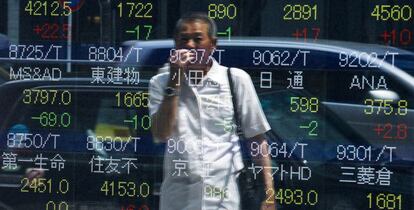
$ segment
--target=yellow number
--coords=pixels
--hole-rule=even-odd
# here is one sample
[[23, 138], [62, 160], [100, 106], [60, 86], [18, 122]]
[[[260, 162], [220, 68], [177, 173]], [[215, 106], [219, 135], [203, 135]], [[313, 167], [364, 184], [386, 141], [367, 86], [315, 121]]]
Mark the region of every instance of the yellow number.
[[117, 7], [119, 8], [119, 17], [121, 17], [122, 19], [123, 15], [123, 3], [119, 3]]
[[285, 13], [283, 17], [283, 20], [295, 20], [299, 21], [302, 20], [310, 20], [311, 18], [314, 20], [318, 19], [317, 18], [317, 5], [312, 5], [304, 4], [306, 5], [294, 4], [296, 5], [286, 4], [283, 9]]
[[129, 190], [127, 194], [129, 197], [135, 197], [136, 195], [136, 184], [133, 182], [128, 182], [127, 186]]
[[377, 19], [378, 21], [380, 16], [379, 5], [377, 5], [373, 8], [375, 9], [371, 12], [371, 16], [374, 17], [376, 17], [376, 21]]
[[142, 198], [146, 198], [150, 193], [150, 185], [149, 187], [148, 183], [145, 182], [141, 184], [140, 187], [140, 195]]
[[290, 111], [293, 112], [306, 112], [310, 111], [310, 112], [314, 113], [318, 112], [319, 107], [319, 103], [318, 98], [313, 97], [309, 99], [306, 97], [291, 97], [290, 107]]
[[288, 203], [288, 205], [293, 203], [293, 191], [290, 189], [285, 189], [284, 194], [284, 200], [287, 205]]
[[59, 13], [57, 12], [59, 7], [59, 3], [56, 1], [52, 2], [51, 5], [52, 9], [50, 15], [53, 16], [59, 16]]
[[46, 179], [44, 178], [36, 178], [38, 179], [37, 188], [38, 192], [43, 193], [47, 190], [46, 184], [45, 183]]
[[276, 203], [283, 204], [284, 199], [283, 198], [283, 189], [279, 189], [276, 194], [275, 196], [275, 200], [278, 202]]
[[303, 112], [307, 112], [309, 108], [309, 101], [306, 97], [302, 97], [301, 99], [300, 97], [300, 103], [301, 107], [300, 111]]
[[33, 14], [33, 5], [32, 1], [28, 1], [28, 2], [25, 7], [24, 11], [28, 12], [30, 16], [31, 15]]
[[49, 201], [46, 205], [46, 210], [67, 210], [69, 209], [69, 205], [66, 202], [62, 201], [58, 204], [58, 207], [54, 201]]
[[292, 20], [292, 16], [291, 18], [290, 13], [292, 13], [292, 6], [288, 4], [287, 6], [286, 4], [283, 10], [286, 12], [283, 18], [285, 20]]
[[59, 189], [60, 193], [65, 194], [69, 191], [69, 183], [66, 179], [62, 179], [59, 183]]
[[[384, 99], [384, 110], [385, 108], [384, 113], [386, 115], [391, 115], [393, 113], [394, 109], [391, 104], [394, 101], [390, 99], [386, 99], [385, 101]], [[388, 109], [388, 113], [387, 111]]]
[[23, 103], [28, 104], [32, 103], [31, 102], [31, 90], [29, 89], [25, 89], [23, 92], [24, 96], [23, 101]]
[[[318, 202], [318, 193], [314, 190], [310, 190], [307, 194], [307, 203], [308, 203], [313, 206], [314, 204], [315, 206]], [[313, 194], [313, 199], [312, 197]]]
[[[135, 9], [137, 9], [137, 7], [140, 7], [136, 13], [135, 12], [135, 17], [138, 18], [152, 18], [152, 14], [151, 13], [153, 6], [153, 4], [151, 3], [146, 3], [145, 5], [142, 3], [138, 3], [135, 5]], [[145, 13], [142, 16], [142, 14], [144, 11]]]
[[381, 193], [377, 196], [376, 202], [376, 206], [381, 209], [384, 209], [386, 206], [386, 201], [385, 194]]
[[[128, 17], [143, 18], [152, 18], [152, 14], [151, 13], [153, 8], [153, 4], [151, 3], [144, 3], [146, 4], [139, 2], [140, 3], [128, 2], [127, 1], [126, 5], [128, 8]], [[119, 8], [119, 17], [123, 18], [123, 15], [124, 3], [120, 3], [116, 6]], [[135, 11], [135, 15], [134, 13]]]
[[398, 115], [402, 115], [403, 116], [407, 114], [407, 112], [408, 102], [405, 100], [401, 100], [399, 101], [398, 102]]
[[369, 193], [367, 196], [367, 197], [369, 201], [367, 202], [369, 202], [368, 206], [370, 210], [372, 207], [372, 193]]
[[109, 190], [108, 181], [105, 181], [101, 187], [100, 191], [105, 193], [105, 196], [109, 196], [108, 195]]
[[120, 107], [120, 106], [133, 107], [148, 107], [149, 99], [148, 100], [149, 95], [148, 92], [136, 92], [138, 93], [127, 92], [123, 95], [119, 92], [115, 94], [117, 106]]
[[49, 100], [48, 93], [48, 91], [46, 90], [41, 90], [40, 93], [40, 103], [43, 104], [47, 104]]
[[[139, 3], [135, 4], [135, 9], [139, 10], [135, 13], [135, 17], [137, 18], [141, 18], [144, 16], [140, 15], [141, 12], [144, 8], [144, 4], [142, 3]], [[137, 8], [140, 7], [139, 9]]]
[[274, 204], [274, 195], [275, 193], [273, 189], [267, 189], [266, 191], [266, 195], [270, 194], [268, 198], [267, 196], [266, 203], [269, 204]]
[[374, 110], [374, 101], [371, 99], [366, 99], [364, 102], [364, 104], [368, 106], [368, 107], [364, 109], [364, 113], [368, 115], [369, 115], [373, 114]]
[[384, 21], [389, 19], [390, 17], [390, 11], [388, 10], [390, 7], [390, 5], [381, 5], [380, 9], [381, 11], [381, 20], [385, 20]]
[[299, 109], [299, 103], [296, 101], [300, 98], [298, 97], [291, 97], [291, 100], [290, 105], [291, 103], [290, 110], [292, 112], [297, 112]]
[[118, 184], [118, 195], [122, 197], [126, 195], [127, 191], [126, 186], [124, 185], [128, 184], [124, 181], [119, 181]]
[[396, 198], [394, 194], [387, 194], [386, 199], [387, 200], [386, 204], [386, 208], [389, 209], [395, 209], [396, 207], [396, 201], [395, 203]]
[[293, 8], [293, 19], [296, 20], [301, 20], [302, 18], [302, 9], [301, 5], [294, 5]]
[[120, 107], [121, 105], [121, 93], [119, 92], [117, 93], [115, 94], [117, 95], [115, 95], [117, 99], [117, 106]]
[[30, 181], [30, 183], [29, 188], [32, 189], [33, 192], [37, 192], [37, 178], [36, 178]]
[[399, 5], [395, 5], [391, 8], [391, 12], [390, 15], [392, 20], [397, 21], [401, 18], [401, 12], [400, 8], [401, 9]]
[[131, 92], [127, 92], [124, 96], [124, 102], [125, 106], [130, 107], [132, 107], [133, 103], [132, 98], [132, 94]]
[[53, 105], [55, 102], [56, 96], [58, 91], [56, 90], [49, 90], [49, 91], [51, 95], [51, 102], [49, 102]]
[[215, 4], [209, 4], [208, 7], [208, 17], [209, 17], [213, 19], [215, 19], [217, 15], [217, 5]]
[[402, 5], [404, 6], [396, 5], [375, 5], [375, 6], [372, 12], [371, 11], [371, 16], [376, 18], [375, 19], [378, 21], [390, 21], [388, 20], [397, 21], [407, 21], [411, 19], [412, 17], [412, 8], [408, 5]]
[[297, 190], [294, 190], [294, 194], [296, 199], [294, 201], [295, 204], [298, 205], [302, 205], [303, 203], [303, 191], [299, 189], [295, 189]]
[[[402, 20], [407, 21], [411, 19], [412, 17], [412, 8], [408, 5], [404, 5], [401, 9], [401, 18]], [[406, 11], [408, 12], [405, 12]], [[408, 16], [405, 16], [406, 15]]]
[[226, 15], [226, 8], [224, 4], [219, 4], [218, 7], [218, 17], [219, 19], [223, 19]]
[[30, 183], [29, 179], [28, 178], [24, 178], [21, 180], [21, 184], [24, 186], [22, 186], [20, 191], [23, 192], [29, 192], [29, 189], [26, 189], [29, 187]]
[[142, 95], [142, 102], [143, 106], [142, 104], [143, 107], [148, 107], [149, 99], [148, 100], [149, 93], [147, 92], [143, 92]]
[[227, 18], [231, 20], [235, 18], [237, 15], [237, 7], [233, 4], [227, 4], [229, 5], [221, 4], [209, 4], [208, 7], [208, 16], [213, 19], [222, 19]]
[[42, 4], [40, 1], [35, 1], [35, 3], [33, 5], [34, 9], [33, 14], [33, 16], [40, 16], [43, 14], [39, 13], [40, 8], [41, 10]]
[[[148, 2], [145, 6], [145, 7], [147, 10], [148, 11], [144, 14], [144, 18], [152, 18], [152, 15], [148, 13], [152, 12], [151, 11], [153, 7], [153, 4], [149, 3]], [[148, 10], [147, 7], [147, 6], [149, 6]]]
[[70, 4], [72, 2], [68, 1], [64, 1], [63, 4], [63, 8], [65, 12], [64, 13], [63, 12], [64, 16], [68, 16], [72, 14], [72, 7], [71, 9]]
[[318, 112], [319, 104], [318, 98], [312, 97], [310, 100], [310, 107], [309, 105], [310, 109], [310, 112], [314, 113]]
[[142, 101], [141, 94], [139, 93], [135, 93], [133, 98], [134, 100], [134, 106], [137, 107], [141, 107]]

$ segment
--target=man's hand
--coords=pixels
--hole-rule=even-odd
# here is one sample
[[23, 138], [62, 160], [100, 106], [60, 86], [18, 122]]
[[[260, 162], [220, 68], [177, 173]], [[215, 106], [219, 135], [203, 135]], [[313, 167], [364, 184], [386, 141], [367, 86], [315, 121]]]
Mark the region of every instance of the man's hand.
[[44, 177], [45, 173], [46, 172], [42, 169], [33, 168], [29, 168], [27, 169], [26, 170], [25, 175], [29, 180], [30, 182], [35, 179]]
[[266, 202], [268, 201], [263, 201], [261, 205], [261, 209], [259, 210], [276, 210], [276, 205], [274, 201], [272, 202], [274, 203]]
[[[262, 173], [263, 173], [264, 187], [266, 194], [266, 200], [261, 202], [261, 210], [276, 210], [276, 206], [275, 201], [272, 197], [272, 200], [268, 201], [267, 196], [269, 194], [274, 194], [275, 190], [274, 189], [274, 185], [272, 175], [271, 177], [272, 172], [271, 165], [272, 167], [271, 160], [269, 156], [270, 155], [264, 156], [266, 155], [257, 155], [259, 156], [254, 156], [253, 159], [255, 163], [263, 167], [263, 169]], [[260, 134], [250, 139], [253, 141], [260, 145], [261, 146], [259, 147], [263, 149], [263, 154], [268, 154], [269, 154], [267, 141], [263, 134]], [[272, 193], [267, 193], [270, 192]]]
[[190, 50], [186, 49], [178, 49], [180, 50], [175, 50], [173, 54], [171, 55], [169, 59], [170, 65], [170, 81], [168, 85], [169, 86], [175, 88], [179, 88], [182, 81], [185, 76], [186, 71], [187, 72], [189, 64], [195, 59], [196, 59], [196, 56], [194, 52]]
[[188, 65], [196, 59], [196, 54], [194, 51], [186, 49], [177, 49], [179, 50], [175, 50], [173, 54], [171, 55], [169, 59], [171, 67], [179, 69], [186, 69]]

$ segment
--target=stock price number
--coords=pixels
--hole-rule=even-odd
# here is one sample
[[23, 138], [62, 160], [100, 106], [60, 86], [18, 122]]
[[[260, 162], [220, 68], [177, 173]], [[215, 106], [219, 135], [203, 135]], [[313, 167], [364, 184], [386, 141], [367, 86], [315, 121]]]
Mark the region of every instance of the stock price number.
[[402, 208], [402, 195], [380, 193], [378, 194], [369, 193], [367, 196], [369, 209], [377, 209], [396, 210], [396, 209], [401, 210]]
[[70, 25], [68, 24], [47, 23], [46, 23], [42, 24], [44, 25], [38, 25], [34, 26], [33, 30], [35, 34], [39, 35], [41, 39], [51, 40], [64, 39], [62, 40], [68, 39], [68, 30], [70, 30]]
[[104, 182], [101, 187], [100, 190], [106, 196], [110, 196], [115, 197], [113, 196], [126, 197], [136, 197], [145, 198], [149, 196], [150, 192], [150, 187], [148, 183], [144, 182], [140, 184], [134, 183], [136, 182], [124, 181], [104, 181]]
[[115, 95], [118, 108], [119, 107], [127, 107], [131, 108], [132, 107], [136, 108], [143, 107], [148, 107], [149, 99], [148, 101], [148, 96], [149, 96], [148, 92], [140, 92], [132, 93], [134, 92], [129, 92], [123, 93], [119, 92]]
[[371, 16], [376, 18], [375, 19], [378, 21], [408, 21], [412, 19], [412, 8], [408, 5], [402, 5], [404, 6], [396, 5], [375, 5], [375, 6], [372, 12], [371, 11]]
[[32, 117], [33, 120], [37, 120], [43, 128], [44, 127], [59, 127], [68, 128], [71, 124], [71, 116], [69, 113], [65, 112], [61, 114], [57, 114], [54, 112], [43, 112], [38, 116]]
[[41, 178], [36, 178], [31, 180], [28, 178], [23, 178], [21, 181], [21, 185], [20, 192], [25, 193], [42, 193], [55, 194], [53, 193], [60, 194], [66, 194], [69, 190], [70, 188], [69, 181], [65, 179], [61, 179], [60, 181], [56, 182], [55, 181], [51, 179]]
[[290, 97], [290, 111], [293, 112], [299, 112], [303, 113], [308, 112], [314, 113], [318, 112], [319, 108], [319, 102], [318, 98], [314, 97], [309, 98], [307, 97]]
[[54, 201], [50, 201], [46, 203], [45, 210], [69, 210], [69, 206], [67, 202], [63, 201], [58, 202]]
[[125, 17], [132, 18], [153, 18], [152, 13], [153, 5], [152, 3], [132, 2], [128, 2], [124, 3], [122, 2], [117, 5], [119, 17], [121, 18]]
[[233, 4], [227, 4], [229, 5], [221, 4], [209, 4], [208, 7], [208, 17], [210, 17], [212, 19], [224, 19], [226, 18], [232, 20], [237, 16], [237, 7]]
[[50, 105], [64, 105], [66, 106], [70, 104], [72, 100], [71, 92], [67, 91], [68, 90], [60, 91], [56, 90], [36, 89], [27, 89], [23, 90], [23, 103], [29, 105], [33, 104]]
[[276, 193], [273, 189], [268, 189], [266, 192], [266, 203], [270, 204], [274, 204], [275, 199], [278, 204], [284, 205], [282, 204], [291, 205], [308, 205], [313, 206], [317, 204], [318, 202], [318, 195], [317, 191], [313, 190], [305, 191], [301, 189], [278, 189]]
[[[54, 17], [61, 16], [68, 16], [72, 14], [72, 10], [70, 6], [71, 2], [72, 1], [63, 1], [62, 5], [56, 0], [51, 2], [44, 0], [46, 1], [37, 0], [35, 1], [29, 0], [26, 5], [24, 9], [24, 11], [28, 13], [31, 16], [50, 16]], [[62, 6], [63, 10], [59, 9]]]
[[125, 123], [132, 125], [134, 129], [143, 128], [141, 129], [145, 130], [145, 131], [150, 129], [151, 127], [151, 117], [148, 115], [144, 115], [140, 118], [139, 119], [138, 115], [134, 115], [131, 119], [128, 119], [124, 120], [124, 124]]
[[389, 115], [395, 114], [393, 115], [403, 116], [407, 115], [408, 111], [407, 106], [408, 108], [408, 104], [407, 100], [401, 100], [395, 101], [391, 99], [365, 99], [364, 101], [364, 105], [368, 106], [364, 109], [364, 113], [367, 115], [378, 115], [382, 114]]
[[310, 20], [317, 20], [317, 5], [306, 5], [308, 4], [303, 5], [295, 4], [296, 5], [286, 4], [283, 9], [284, 13], [283, 20], [293, 20], [298, 21], [305, 20], [303, 21]]

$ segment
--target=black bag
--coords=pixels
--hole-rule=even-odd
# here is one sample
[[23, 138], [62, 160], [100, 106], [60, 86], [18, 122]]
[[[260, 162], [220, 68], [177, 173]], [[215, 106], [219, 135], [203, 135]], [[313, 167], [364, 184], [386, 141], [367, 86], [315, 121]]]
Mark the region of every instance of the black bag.
[[[238, 182], [238, 186], [240, 195], [241, 209], [244, 210], [260, 210], [262, 201], [266, 200], [265, 199], [264, 184], [263, 178], [261, 174], [256, 176], [256, 180], [252, 170], [247, 168], [252, 166], [253, 161], [250, 156], [249, 158], [243, 158], [244, 167], [239, 173]], [[230, 68], [228, 68], [227, 72], [228, 76], [229, 84], [232, 97], [234, 116], [238, 137], [239, 135], [239, 140], [244, 138], [244, 137], [241, 131], [241, 125], [238, 112], [236, 100], [237, 100], [234, 90], [233, 81]], [[243, 154], [243, 145], [241, 141], [239, 141], [240, 146]]]

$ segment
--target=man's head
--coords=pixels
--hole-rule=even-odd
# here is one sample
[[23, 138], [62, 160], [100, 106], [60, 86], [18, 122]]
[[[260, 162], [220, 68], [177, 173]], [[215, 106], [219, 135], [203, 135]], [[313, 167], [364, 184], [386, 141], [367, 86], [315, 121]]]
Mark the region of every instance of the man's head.
[[174, 31], [174, 39], [176, 40], [178, 37], [181, 31], [184, 24], [192, 22], [200, 22], [206, 24], [207, 24], [207, 33], [210, 39], [216, 39], [217, 27], [214, 21], [210, 18], [204, 13], [200, 13], [198, 12], [196, 13], [189, 13], [181, 17], [177, 22]]
[[[191, 13], [186, 15], [179, 19], [176, 25], [174, 32], [174, 37], [175, 45], [176, 49], [194, 49], [198, 51], [197, 59], [202, 59], [196, 63], [201, 63], [206, 64], [208, 56], [212, 53], [216, 46], [217, 41], [216, 32], [216, 23], [205, 14], [201, 13]], [[200, 57], [201, 53], [205, 56]], [[206, 51], [203, 53], [201, 51]]]

